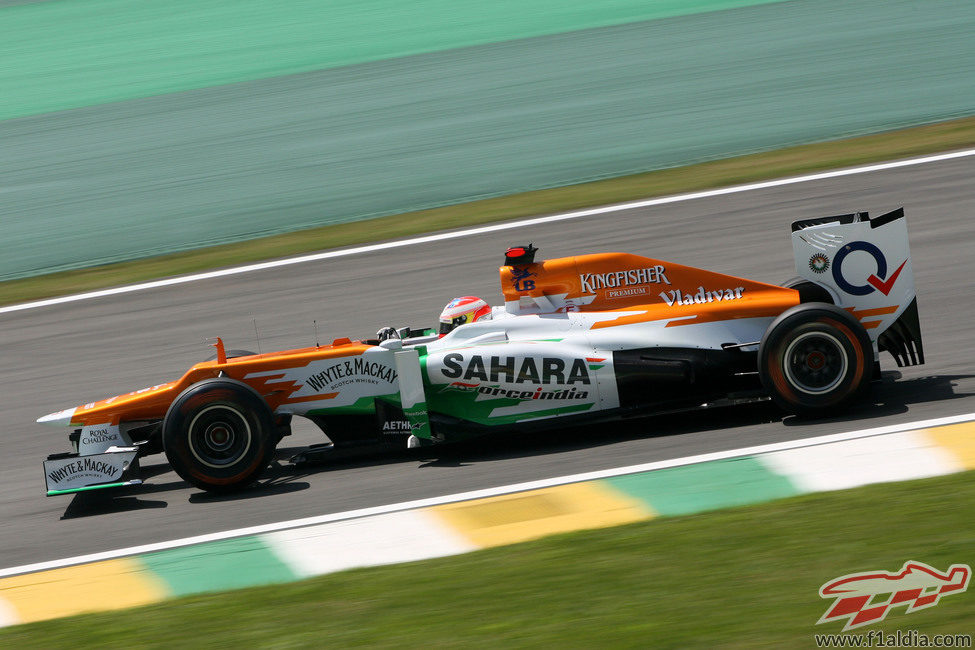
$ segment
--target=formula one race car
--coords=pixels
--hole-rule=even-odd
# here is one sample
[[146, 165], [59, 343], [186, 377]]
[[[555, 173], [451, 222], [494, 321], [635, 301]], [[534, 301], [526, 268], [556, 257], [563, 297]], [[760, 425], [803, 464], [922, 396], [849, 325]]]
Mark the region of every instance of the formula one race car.
[[145, 454], [163, 452], [178, 475], [203, 490], [227, 493], [257, 480], [296, 415], [311, 419], [331, 441], [313, 447], [300, 458], [323, 456], [348, 448], [412, 447], [447, 442], [506, 429], [518, 431], [771, 398], [788, 412], [806, 415], [831, 413], [855, 400], [879, 373], [879, 352], [888, 351], [900, 367], [924, 363], [907, 230], [902, 208], [871, 220], [865, 212], [792, 223], [792, 239], [798, 278], [781, 287], [630, 254], [605, 253], [536, 261], [533, 245], [509, 249], [500, 276], [505, 306], [493, 308], [492, 317], [456, 327], [444, 336], [393, 336], [382, 341], [337, 339], [330, 345], [260, 354], [226, 351], [218, 338], [216, 359], [194, 365], [180, 379], [41, 417], [37, 422], [69, 428], [73, 452], [51, 456], [44, 464], [48, 495], [140, 483], [138, 461]]

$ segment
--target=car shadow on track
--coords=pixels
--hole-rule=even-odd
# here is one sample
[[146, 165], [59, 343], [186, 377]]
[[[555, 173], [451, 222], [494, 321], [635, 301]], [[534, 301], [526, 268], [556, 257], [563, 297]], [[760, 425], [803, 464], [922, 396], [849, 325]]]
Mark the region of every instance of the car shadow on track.
[[909, 411], [911, 405], [946, 401], [963, 398], [972, 397], [973, 393], [955, 391], [959, 381], [974, 379], [975, 375], [935, 375], [903, 380], [899, 371], [887, 371], [882, 374], [881, 381], [874, 384], [865, 399], [858, 404], [832, 418], [802, 418], [795, 416], [786, 416], [781, 420], [785, 426], [804, 426], [834, 423], [852, 422], [905, 413]]
[[783, 414], [769, 402], [756, 403], [696, 412], [637, 417], [608, 424], [588, 425], [534, 432], [530, 435], [511, 433], [475, 439], [461, 443], [417, 450], [422, 458], [421, 468], [462, 466], [476, 462], [496, 461], [593, 449], [639, 439], [671, 437], [733, 427], [763, 424], [780, 420]]
[[[696, 412], [690, 418], [687, 413], [635, 417], [611, 423], [579, 425], [531, 432], [504, 432], [453, 443], [428, 447], [371, 453], [367, 455], [332, 458], [291, 467], [291, 471], [303, 477], [329, 472], [407, 462], [419, 462], [419, 468], [463, 468], [477, 463], [553, 454], [596, 448], [636, 439], [700, 432], [722, 428], [760, 424], [781, 420], [783, 414], [768, 401]], [[266, 476], [273, 476], [275, 472], [288, 473], [289, 466], [283, 465], [277, 468], [273, 467]], [[279, 458], [302, 448], [279, 449]]]
[[[61, 517], [62, 520], [146, 509], [164, 508], [168, 506], [167, 501], [140, 498], [153, 493], [167, 493], [186, 485], [182, 480], [162, 483], [146, 483], [138, 485], [75, 493]], [[140, 472], [144, 482], [154, 477], [171, 471], [167, 465], [157, 465], [142, 466]]]
[[[551, 455], [567, 452], [596, 448], [645, 438], [662, 438], [780, 422], [785, 426], [796, 427], [851, 423], [909, 412], [912, 405], [970, 397], [973, 393], [955, 391], [960, 381], [975, 379], [975, 375], [935, 375], [903, 380], [899, 371], [888, 371], [872, 386], [862, 402], [830, 418], [802, 418], [786, 414], [769, 401], [674, 414], [637, 417], [610, 424], [568, 427], [529, 434], [511, 433], [488, 436], [448, 445], [410, 450], [379, 462], [401, 462], [405, 460], [420, 460], [419, 468], [450, 468], [467, 466], [482, 462], [506, 460], [522, 457]], [[354, 464], [341, 462], [319, 467], [323, 471], [376, 463], [372, 461], [355, 460]]]
[[107, 491], [88, 492], [76, 494], [65, 510], [60, 519], [65, 520], [91, 516], [111, 514], [138, 510], [158, 508], [166, 508], [169, 504], [165, 501], [144, 499], [134, 496], [124, 496], [117, 493], [113, 494]]
[[[896, 371], [888, 371], [875, 383], [862, 403], [834, 417], [812, 419], [786, 415], [769, 401], [683, 413], [637, 417], [608, 424], [566, 427], [531, 433], [504, 433], [441, 446], [368, 453], [358, 456], [330, 458], [321, 462], [293, 465], [284, 461], [306, 447], [278, 447], [275, 460], [256, 484], [237, 493], [222, 496], [194, 490], [188, 497], [190, 504], [246, 500], [288, 494], [308, 489], [311, 485], [303, 479], [333, 471], [416, 462], [419, 469], [462, 468], [480, 463], [559, 454], [649, 438], [662, 438], [780, 422], [785, 426], [796, 427], [850, 423], [909, 412], [912, 405], [971, 397], [974, 393], [955, 391], [958, 385], [975, 379], [975, 375], [936, 375], [905, 379]], [[152, 508], [166, 508], [167, 501], [147, 499], [147, 495], [173, 495], [192, 487], [176, 476], [164, 461], [142, 467], [145, 485], [76, 494], [61, 518], [66, 519]], [[158, 476], [162, 482], [150, 481]]]
[[309, 483], [296, 480], [298, 477], [289, 472], [277, 476], [273, 466], [265, 474], [263, 479], [257, 483], [241, 491], [228, 494], [216, 494], [203, 491], [192, 493], [187, 500], [191, 503], [211, 503], [216, 502], [239, 501], [276, 495], [293, 493], [305, 490], [311, 487]]
[[[165, 462], [142, 467], [141, 473], [144, 483], [140, 485], [112, 488], [75, 494], [62, 515], [61, 520], [146, 509], [167, 508], [168, 501], [142, 498], [153, 494], [165, 496], [192, 488], [190, 484], [177, 477], [173, 480], [153, 482], [151, 478], [172, 473], [171, 469]], [[274, 463], [265, 474], [261, 481], [239, 492], [225, 495], [196, 492], [190, 494], [187, 501], [194, 503], [233, 501], [298, 492], [310, 488], [310, 483], [299, 481], [292, 467]]]

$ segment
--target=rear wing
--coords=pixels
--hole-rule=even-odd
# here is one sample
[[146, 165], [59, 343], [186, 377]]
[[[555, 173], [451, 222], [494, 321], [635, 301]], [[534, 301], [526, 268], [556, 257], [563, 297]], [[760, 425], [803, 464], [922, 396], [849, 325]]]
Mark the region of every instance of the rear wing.
[[906, 221], [903, 207], [873, 219], [865, 212], [797, 221], [792, 224], [792, 239], [797, 273], [800, 277], [826, 289], [838, 306], [847, 310], [860, 320], [878, 350], [890, 352], [899, 366], [924, 364], [923, 349]]

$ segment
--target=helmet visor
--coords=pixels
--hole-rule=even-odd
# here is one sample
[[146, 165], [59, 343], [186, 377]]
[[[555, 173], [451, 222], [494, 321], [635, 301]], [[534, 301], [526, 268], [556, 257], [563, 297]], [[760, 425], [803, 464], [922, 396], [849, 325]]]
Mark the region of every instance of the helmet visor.
[[470, 322], [473, 318], [475, 312], [472, 311], [453, 318], [449, 321], [445, 320], [441, 320], [439, 333], [442, 335], [448, 333], [458, 326]]

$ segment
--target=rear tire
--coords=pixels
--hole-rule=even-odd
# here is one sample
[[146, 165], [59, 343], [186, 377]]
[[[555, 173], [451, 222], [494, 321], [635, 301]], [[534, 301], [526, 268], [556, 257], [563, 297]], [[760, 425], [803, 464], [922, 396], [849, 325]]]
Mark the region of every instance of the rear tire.
[[817, 302], [829, 304], [835, 304], [833, 298], [830, 293], [825, 287], [800, 277], [794, 277], [780, 285], [786, 288], [790, 288], [799, 292], [801, 304]]
[[807, 416], [822, 416], [847, 406], [864, 392], [871, 378], [874, 358], [872, 344], [862, 325], [849, 313], [832, 305], [821, 303], [807, 303], [791, 308], [779, 316], [767, 330], [759, 349], [759, 372], [763, 385], [777, 404], [790, 413]]
[[200, 381], [184, 390], [171, 404], [162, 426], [162, 441], [167, 458], [178, 475], [196, 487], [210, 492], [227, 493], [242, 489], [256, 480], [270, 462], [278, 439], [272, 414], [263, 398], [249, 386], [236, 380], [217, 378]]

